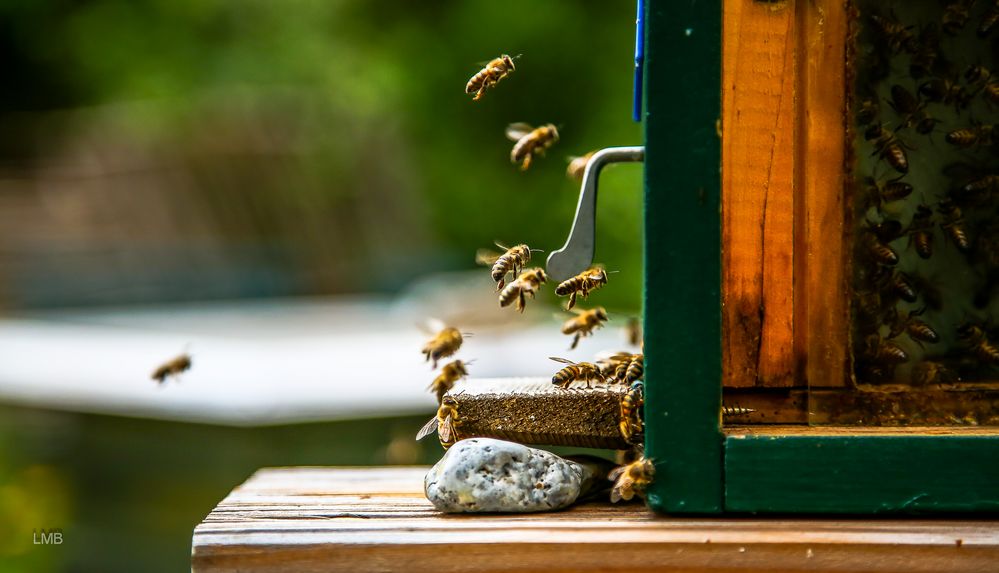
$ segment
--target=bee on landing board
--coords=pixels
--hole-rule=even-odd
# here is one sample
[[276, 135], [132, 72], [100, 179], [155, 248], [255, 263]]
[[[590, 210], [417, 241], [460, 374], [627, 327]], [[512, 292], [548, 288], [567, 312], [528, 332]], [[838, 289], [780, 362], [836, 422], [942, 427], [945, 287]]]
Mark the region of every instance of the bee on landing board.
[[525, 244], [520, 244], [513, 247], [508, 247], [496, 241], [498, 248], [504, 249], [504, 253], [496, 253], [487, 249], [480, 249], [476, 254], [476, 262], [481, 265], [491, 266], [491, 277], [497, 284], [497, 291], [501, 290], [506, 284], [506, 276], [509, 272], [515, 279], [524, 266], [530, 261], [532, 252], [540, 252], [540, 249], [531, 249]]
[[607, 284], [608, 278], [608, 272], [600, 266], [594, 266], [560, 283], [555, 290], [557, 296], [569, 296], [566, 308], [568, 310], [572, 309], [575, 304], [578, 295], [585, 299], [591, 291], [595, 290]]
[[615, 383], [623, 381], [626, 374], [627, 368], [635, 355], [627, 352], [618, 352], [609, 354], [603, 353], [599, 354], [596, 363], [604, 379], [609, 383]]
[[192, 357], [186, 352], [164, 363], [155, 369], [151, 376], [151, 378], [161, 384], [165, 382], [168, 377], [176, 377], [191, 368], [192, 364]]
[[508, 139], [516, 142], [512, 148], [510, 158], [512, 163], [521, 163], [521, 170], [528, 170], [535, 155], [544, 155], [545, 150], [549, 148], [560, 139], [555, 125], [549, 124], [535, 128], [525, 123], [512, 123], [506, 129], [506, 135]]
[[471, 77], [467, 83], [465, 90], [467, 94], [475, 94], [472, 101], [477, 101], [485, 94], [487, 90], [492, 88], [511, 73], [515, 71], [514, 59], [520, 56], [512, 57], [505, 54], [490, 61], [478, 72]]
[[632, 385], [628, 392], [623, 396], [620, 402], [620, 414], [619, 431], [626, 442], [631, 443], [635, 443], [644, 431], [644, 425], [641, 410], [644, 404], [644, 386], [641, 382]]
[[537, 267], [523, 271], [513, 282], [504, 287], [499, 296], [499, 303], [501, 307], [505, 307], [516, 301], [516, 308], [519, 312], [523, 313], [526, 306], [526, 294], [533, 298], [535, 294], [547, 280], [547, 276], [543, 269]]
[[655, 469], [652, 461], [643, 456], [629, 464], [615, 468], [608, 474], [608, 479], [615, 482], [611, 492], [611, 500], [614, 504], [622, 500], [630, 500], [636, 495], [643, 497], [648, 486], [653, 480]]
[[586, 167], [595, 152], [591, 151], [582, 156], [573, 156], [569, 158], [569, 162], [566, 170], [566, 174], [569, 179], [578, 181], [582, 181]]
[[584, 311], [579, 309], [575, 309], [576, 316], [564, 322], [561, 328], [561, 333], [574, 336], [570, 349], [575, 349], [578, 345], [580, 338], [590, 336], [594, 330], [602, 327], [604, 322], [608, 321], [608, 316], [604, 307], [596, 307], [592, 309]]
[[436, 377], [428, 388], [435, 393], [439, 404], [443, 402], [444, 395], [452, 389], [457, 381], [469, 375], [466, 368], [472, 361], [464, 362], [458, 359], [444, 365], [440, 374]]
[[599, 384], [604, 381], [604, 377], [599, 366], [596, 364], [585, 362], [576, 363], [567, 359], [556, 357], [550, 357], [551, 360], [568, 365], [557, 372], [552, 379], [552, 383], [562, 388], [568, 388], [574, 381], [583, 381], [587, 383], [587, 388], [591, 388], [594, 382]]
[[416, 436], [416, 440], [420, 440], [436, 431], [438, 432], [440, 441], [443, 447], [447, 448], [454, 444], [457, 440], [456, 428], [460, 424], [458, 416], [457, 406], [457, 402], [452, 396], [444, 396], [438, 410], [437, 414], [428, 421], [421, 429]]
[[458, 351], [462, 344], [464, 339], [463, 334], [457, 328], [445, 326], [440, 323], [439, 330], [424, 346], [422, 350], [426, 358], [426, 362], [432, 360], [434, 369], [436, 369], [439, 360], [452, 356]]

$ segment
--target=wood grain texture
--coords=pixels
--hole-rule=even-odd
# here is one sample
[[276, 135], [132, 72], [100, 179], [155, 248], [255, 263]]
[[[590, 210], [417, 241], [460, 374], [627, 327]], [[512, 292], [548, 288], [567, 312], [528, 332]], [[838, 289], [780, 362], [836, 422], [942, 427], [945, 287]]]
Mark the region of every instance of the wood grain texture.
[[986, 571], [999, 561], [999, 523], [986, 521], [784, 520], [676, 518], [657, 517], [638, 504], [616, 506], [592, 502], [561, 512], [537, 515], [450, 516], [436, 513], [422, 495], [422, 481], [426, 468], [283, 468], [262, 470], [230, 494], [193, 532], [192, 567], [195, 572], [231, 572], [404, 571], [408, 573], [463, 571], [505, 572], [626, 571], [796, 572], [801, 571], [929, 572]]
[[723, 22], [723, 100], [722, 188], [724, 383], [726, 387], [789, 386], [794, 384], [793, 322], [794, 308], [793, 273], [794, 252], [795, 152], [797, 54], [794, 3], [739, 0], [725, 3]]

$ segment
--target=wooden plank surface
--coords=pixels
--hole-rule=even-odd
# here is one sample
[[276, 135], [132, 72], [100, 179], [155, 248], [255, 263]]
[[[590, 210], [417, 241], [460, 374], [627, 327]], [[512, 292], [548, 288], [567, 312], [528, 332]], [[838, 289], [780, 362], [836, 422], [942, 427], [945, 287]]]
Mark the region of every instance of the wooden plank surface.
[[793, 275], [794, 249], [796, 86], [797, 68], [795, 3], [738, 0], [726, 3], [723, 17], [722, 114], [722, 211], [724, 327], [724, 384], [729, 387], [770, 386], [789, 386], [794, 384], [793, 322], [794, 306]]
[[317, 571], [404, 571], [408, 573], [460, 571], [512, 572], [539, 571], [640, 571], [785, 572], [802, 571], [929, 572], [994, 570], [999, 560], [999, 523], [992, 521], [922, 520], [784, 520], [678, 518], [656, 517], [640, 505], [583, 504], [566, 511], [536, 515], [450, 516], [436, 513], [421, 493], [425, 468], [280, 468], [261, 470], [219, 504], [194, 531], [191, 564], [194, 572]]

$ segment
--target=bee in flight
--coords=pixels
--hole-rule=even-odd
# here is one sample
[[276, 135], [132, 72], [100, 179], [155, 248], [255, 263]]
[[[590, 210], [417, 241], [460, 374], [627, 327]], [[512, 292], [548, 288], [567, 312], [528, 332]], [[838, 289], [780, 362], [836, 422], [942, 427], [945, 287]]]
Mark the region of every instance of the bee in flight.
[[562, 388], [568, 388], [575, 381], [585, 381], [588, 388], [592, 388], [591, 383], [595, 382], [600, 383], [604, 381], [604, 377], [599, 366], [596, 364], [585, 362], [576, 363], [564, 358], [554, 357], [550, 357], [550, 360], [568, 365], [557, 372], [552, 379], [552, 383]]
[[151, 376], [151, 378], [161, 384], [165, 382], [168, 377], [176, 377], [191, 368], [192, 364], [192, 358], [188, 353], [184, 352], [176, 357], [164, 363], [155, 369]]
[[452, 389], [457, 381], [469, 375], [468, 374], [466, 367], [471, 361], [467, 362], [458, 359], [444, 365], [441, 372], [433, 381], [428, 389], [435, 393], [439, 404], [443, 403], [443, 396]]
[[626, 341], [630, 346], [643, 347], [643, 337], [641, 321], [636, 317], [631, 317], [624, 328], [624, 332]]
[[488, 62], [481, 70], [471, 77], [467, 83], [465, 88], [466, 94], [470, 94], [474, 93], [473, 101], [477, 101], [485, 94], [487, 90], [494, 87], [503, 79], [515, 70], [514, 60], [520, 56], [512, 57], [505, 54]]
[[631, 463], [616, 468], [609, 473], [608, 479], [615, 482], [611, 492], [611, 500], [614, 504], [622, 500], [630, 500], [636, 495], [643, 497], [646, 489], [653, 479], [655, 470], [653, 462], [643, 456]]
[[572, 309], [576, 301], [577, 295], [587, 298], [589, 293], [607, 284], [608, 278], [608, 272], [600, 266], [594, 266], [560, 283], [555, 290], [557, 296], [569, 296], [567, 303], [566, 310]]
[[569, 158], [569, 162], [566, 170], [566, 174], [569, 179], [578, 181], [582, 181], [586, 168], [591, 158], [596, 152], [591, 151], [582, 156], [573, 156]]
[[510, 157], [512, 163], [521, 163], [521, 170], [526, 170], [530, 167], [534, 154], [543, 155], [546, 150], [559, 140], [559, 135], [555, 125], [549, 124], [535, 128], [525, 123], [512, 123], [506, 129], [506, 135], [508, 139], [516, 142], [512, 148]]
[[608, 321], [608, 316], [604, 308], [599, 306], [592, 309], [584, 311], [579, 309], [573, 311], [578, 315], [564, 322], [561, 328], [561, 333], [574, 336], [570, 349], [574, 349], [578, 346], [579, 340], [583, 337], [590, 336], [594, 330], [602, 327], [604, 322]]
[[446, 326], [438, 322], [438, 331], [424, 346], [422, 350], [426, 358], [426, 362], [432, 360], [434, 369], [436, 369], [439, 360], [452, 356], [459, 350], [467, 333], [463, 335], [457, 328]]
[[526, 295], [530, 295], [533, 299], [541, 285], [547, 281], [547, 276], [543, 269], [536, 267], [525, 271], [518, 276], [514, 281], [504, 287], [499, 296], [499, 303], [501, 307], [505, 307], [516, 301], [516, 308], [519, 312], [523, 313], [526, 306]]
[[644, 404], [644, 386], [641, 382], [632, 385], [628, 392], [623, 396], [620, 402], [620, 417], [619, 428], [621, 435], [627, 443], [633, 443], [644, 431], [644, 425], [641, 410]]
[[446, 449], [458, 441], [456, 429], [459, 425], [457, 406], [457, 401], [452, 396], [444, 396], [436, 415], [429, 420], [421, 429], [416, 436], [416, 440], [420, 440], [431, 434], [436, 430], [439, 436], [439, 440], [442, 446]]
[[506, 274], [511, 273], [515, 279], [520, 271], [531, 259], [531, 252], [540, 252], [540, 249], [531, 249], [525, 244], [520, 244], [513, 247], [507, 247], [496, 241], [498, 248], [504, 249], [504, 253], [496, 253], [487, 249], [480, 249], [476, 254], [476, 262], [481, 265], [491, 266], [491, 277], [497, 284], [497, 291], [501, 290], [506, 284]]

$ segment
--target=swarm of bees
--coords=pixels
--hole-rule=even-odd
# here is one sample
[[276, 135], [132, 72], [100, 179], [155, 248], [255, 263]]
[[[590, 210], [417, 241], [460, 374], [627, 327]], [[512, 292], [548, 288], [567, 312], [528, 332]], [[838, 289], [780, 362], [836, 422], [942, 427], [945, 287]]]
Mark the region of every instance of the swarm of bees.
[[999, 99], [994, 46], [989, 39], [999, 15], [999, 2], [964, 0], [886, 5], [875, 0], [860, 0], [853, 68], [859, 90], [852, 103], [856, 138], [855, 217], [857, 224], [854, 257], [853, 329], [855, 374], [857, 383], [894, 383], [921, 386], [996, 379], [999, 374], [999, 329], [994, 325], [999, 302], [999, 244], [991, 241], [999, 214], [999, 158], [995, 126]]
[[608, 321], [608, 316], [604, 307], [596, 307], [592, 309], [584, 311], [576, 309], [576, 316], [564, 322], [561, 329], [562, 334], [573, 335], [573, 339], [570, 349], [575, 349], [577, 346], [581, 337], [590, 336], [597, 329], [602, 327], [604, 322]]

